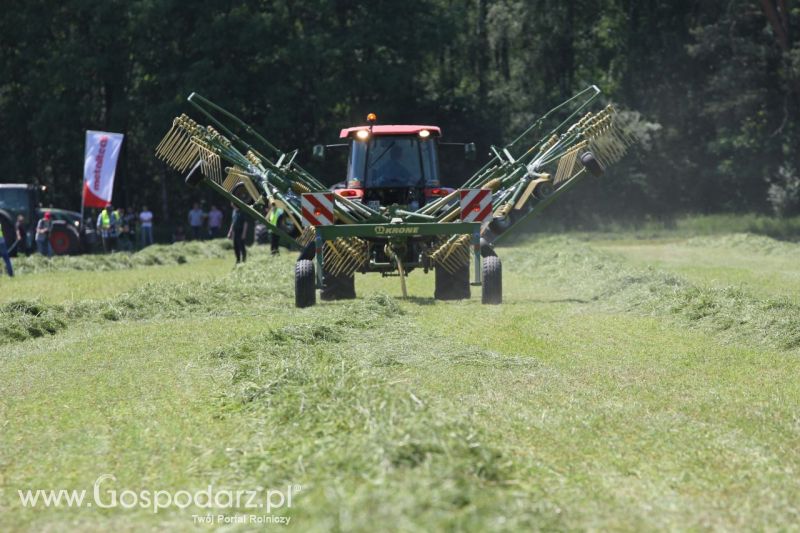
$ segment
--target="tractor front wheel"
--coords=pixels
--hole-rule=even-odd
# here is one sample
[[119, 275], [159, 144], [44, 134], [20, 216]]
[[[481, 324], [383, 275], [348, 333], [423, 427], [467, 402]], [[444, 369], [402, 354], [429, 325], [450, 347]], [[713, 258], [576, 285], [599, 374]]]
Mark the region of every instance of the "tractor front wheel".
[[438, 300], [458, 300], [470, 298], [470, 287], [469, 282], [470, 276], [469, 267], [469, 263], [467, 263], [452, 273], [440, 266], [435, 266], [435, 287], [434, 298]]
[[500, 259], [496, 256], [482, 257], [482, 304], [496, 305], [502, 303], [502, 267]]
[[316, 301], [315, 272], [313, 260], [297, 260], [295, 267], [295, 305], [299, 308], [305, 308], [315, 305]]

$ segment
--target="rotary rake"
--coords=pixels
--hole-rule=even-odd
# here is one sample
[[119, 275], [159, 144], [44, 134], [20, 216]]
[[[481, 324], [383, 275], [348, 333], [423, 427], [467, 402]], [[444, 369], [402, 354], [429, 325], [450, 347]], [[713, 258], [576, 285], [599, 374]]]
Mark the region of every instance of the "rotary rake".
[[[504, 147], [491, 146], [491, 159], [457, 190], [439, 186], [437, 150], [440, 130], [434, 126], [376, 126], [374, 114], [368, 117], [368, 125], [344, 129], [341, 134], [351, 151], [346, 186], [330, 189], [297, 164], [298, 151], [283, 152], [234, 115], [194, 92], [187, 101], [210, 122], [206, 127], [185, 115], [178, 116], [156, 150], [157, 156], [185, 176], [186, 184], [207, 186], [301, 250], [295, 271], [296, 306], [314, 305], [318, 288], [323, 299], [354, 298], [354, 274], [370, 272], [399, 276], [405, 297], [405, 278], [413, 269], [435, 270], [435, 299], [468, 299], [471, 285], [482, 287], [482, 302], [494, 305], [502, 301], [502, 268], [492, 246], [518, 224], [541, 210], [588, 175], [598, 176], [625, 155], [633, 142], [613, 105], [592, 113], [589, 108], [601, 96], [598, 88], [592, 85], [541, 116], [517, 138]], [[280, 208], [283, 224], [272, 224], [268, 213]], [[324, 147], [316, 146], [315, 153], [324, 154]], [[470, 260], [475, 266], [470, 284]], [[544, 128], [558, 117], [557, 126]]]

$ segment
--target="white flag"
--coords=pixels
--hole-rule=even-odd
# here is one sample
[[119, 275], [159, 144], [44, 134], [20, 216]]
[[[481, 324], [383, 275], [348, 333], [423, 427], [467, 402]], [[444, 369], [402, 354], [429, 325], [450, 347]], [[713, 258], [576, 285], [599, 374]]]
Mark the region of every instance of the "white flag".
[[88, 207], [103, 208], [111, 202], [117, 161], [123, 139], [123, 134], [92, 131], [86, 131], [86, 139], [83, 194], [84, 205]]

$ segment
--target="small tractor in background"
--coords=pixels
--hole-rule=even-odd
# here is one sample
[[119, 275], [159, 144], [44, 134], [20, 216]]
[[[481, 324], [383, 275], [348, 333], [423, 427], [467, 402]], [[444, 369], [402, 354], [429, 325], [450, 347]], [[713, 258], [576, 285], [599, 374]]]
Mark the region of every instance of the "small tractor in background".
[[15, 184], [0, 184], [0, 222], [8, 249], [14, 254], [21, 248], [26, 248], [18, 245], [15, 229], [17, 215], [23, 215], [27, 232], [27, 248], [33, 246], [37, 221], [48, 211], [51, 215], [52, 223], [50, 237], [50, 242], [55, 255], [77, 254], [89, 251], [95, 239], [94, 231], [86, 228], [79, 212], [60, 209], [40, 207], [40, 195], [46, 192], [46, 186], [27, 184]]
[[[302, 250], [295, 266], [295, 306], [304, 308], [315, 304], [318, 289], [323, 300], [355, 298], [354, 274], [372, 272], [399, 277], [403, 296], [407, 296], [405, 278], [412, 270], [434, 271], [436, 300], [469, 299], [471, 286], [480, 286], [483, 304], [502, 303], [502, 265], [492, 246], [524, 219], [537, 213], [589, 174], [599, 176], [611, 164], [621, 159], [633, 141], [620, 123], [616, 110], [610, 105], [593, 114], [588, 108], [602, 93], [592, 85], [541, 116], [517, 138], [505, 147], [491, 147], [492, 158], [457, 190], [440, 186], [438, 155], [441, 130], [434, 125], [378, 125], [374, 114], [369, 115], [366, 125], [342, 129], [340, 136], [349, 148], [346, 182], [331, 190], [296, 163], [298, 151], [282, 152], [234, 115], [194, 92], [187, 100], [214, 125], [202, 126], [184, 114], [177, 118], [156, 149], [157, 156], [183, 174], [189, 186], [206, 185], [286, 241], [294, 243]], [[284, 224], [270, 224], [269, 211], [282, 209]], [[325, 147], [317, 144], [312, 152], [318, 157], [324, 156]], [[465, 144], [467, 156], [474, 153], [474, 144]], [[238, 134], [260, 144], [261, 152]]]

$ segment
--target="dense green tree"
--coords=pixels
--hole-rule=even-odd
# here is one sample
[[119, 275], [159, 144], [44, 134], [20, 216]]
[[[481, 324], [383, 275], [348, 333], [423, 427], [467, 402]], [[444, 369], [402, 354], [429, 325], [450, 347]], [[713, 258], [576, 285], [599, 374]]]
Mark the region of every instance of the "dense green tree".
[[[153, 158], [153, 149], [175, 115], [187, 110], [184, 98], [195, 90], [242, 116], [279, 146], [307, 148], [315, 142], [334, 139], [340, 127], [360, 122], [367, 112], [376, 112], [385, 122], [428, 122], [441, 125], [450, 139], [475, 140], [482, 151], [511, 139], [536, 116], [575, 91], [595, 82], [622, 108], [639, 112], [636, 129], [643, 146], [605, 179], [592, 181], [560, 209], [562, 216], [590, 222], [594, 216], [666, 216], [685, 211], [754, 210], [794, 213], [800, 208], [800, 161], [795, 148], [800, 140], [800, 7], [790, 0], [615, 0], [560, 2], [552, 0], [423, 0], [358, 2], [354, 0], [245, 0], [180, 2], [176, 0], [30, 1], [9, 0], [0, 21], [0, 160], [6, 181], [36, 181], [51, 186], [53, 204], [78, 207], [84, 130], [104, 129], [126, 133], [115, 198], [122, 202], [157, 206], [161, 220], [193, 199], [180, 178]], [[446, 158], [445, 178], [457, 185], [471, 169], [461, 161]], [[330, 183], [340, 180], [341, 169], [335, 161], [312, 169]]]

